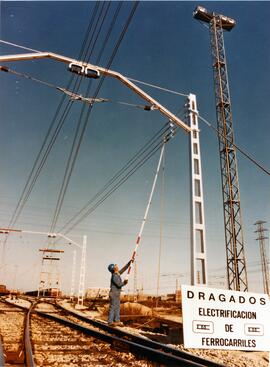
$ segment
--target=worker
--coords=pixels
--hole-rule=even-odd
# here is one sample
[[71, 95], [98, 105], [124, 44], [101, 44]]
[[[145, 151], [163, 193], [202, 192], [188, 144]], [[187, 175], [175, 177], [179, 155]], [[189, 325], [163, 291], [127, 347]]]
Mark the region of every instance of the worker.
[[128, 283], [128, 281], [126, 278], [123, 282], [120, 275], [126, 271], [130, 265], [132, 261], [131, 259], [120, 271], [117, 264], [111, 264], [108, 266], [108, 270], [112, 273], [110, 285], [109, 299], [110, 301], [108, 317], [108, 325], [111, 326], [123, 326], [123, 324], [120, 320], [120, 295], [122, 287]]

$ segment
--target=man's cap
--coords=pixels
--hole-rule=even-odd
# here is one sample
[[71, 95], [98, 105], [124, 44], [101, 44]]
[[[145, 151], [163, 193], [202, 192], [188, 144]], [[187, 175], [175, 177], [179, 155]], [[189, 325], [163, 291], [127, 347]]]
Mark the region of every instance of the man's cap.
[[112, 273], [114, 272], [115, 264], [111, 264], [108, 266], [108, 270]]

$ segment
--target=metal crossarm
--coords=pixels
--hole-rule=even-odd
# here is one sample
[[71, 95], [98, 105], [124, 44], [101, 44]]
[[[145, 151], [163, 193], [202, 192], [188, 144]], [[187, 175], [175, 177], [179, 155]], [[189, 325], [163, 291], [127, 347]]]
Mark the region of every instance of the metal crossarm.
[[0, 62], [8, 62], [37, 59], [50, 58], [54, 60], [68, 64], [72, 64], [82, 68], [88, 68], [94, 70], [103, 75], [112, 77], [118, 80], [132, 90], [138, 95], [149, 103], [153, 108], [158, 110], [167, 118], [183, 129], [187, 132], [191, 131], [189, 126], [185, 124], [182, 120], [172, 113], [157, 101], [132, 82], [126, 77], [120, 73], [115, 71], [103, 68], [99, 66], [87, 63], [80, 61], [64, 56], [49, 52], [34, 52], [36, 53], [31, 53], [0, 56]]

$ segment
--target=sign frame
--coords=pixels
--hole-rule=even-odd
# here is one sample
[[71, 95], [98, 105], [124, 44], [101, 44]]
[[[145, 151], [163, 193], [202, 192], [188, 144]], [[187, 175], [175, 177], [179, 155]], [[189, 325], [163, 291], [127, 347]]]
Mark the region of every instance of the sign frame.
[[242, 292], [198, 286], [181, 285], [182, 297], [182, 312], [183, 322], [184, 344], [185, 348], [218, 349], [236, 350], [257, 351], [270, 351], [270, 325], [269, 321], [270, 311], [270, 301], [268, 295], [260, 293]]

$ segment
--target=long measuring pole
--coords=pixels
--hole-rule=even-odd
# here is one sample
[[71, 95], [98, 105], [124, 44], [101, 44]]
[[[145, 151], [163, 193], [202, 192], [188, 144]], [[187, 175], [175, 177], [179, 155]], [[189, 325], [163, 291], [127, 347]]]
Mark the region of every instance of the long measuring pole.
[[157, 180], [160, 169], [163, 156], [165, 147], [165, 143], [164, 141], [161, 151], [156, 172], [153, 183], [149, 199], [147, 205], [145, 213], [143, 219], [140, 229], [139, 234], [138, 234], [134, 250], [131, 259], [132, 261], [128, 269], [126, 279], [128, 279], [130, 273], [132, 268], [132, 265], [136, 257], [137, 251], [139, 246], [143, 231], [148, 215], [152, 200], [153, 195]]

